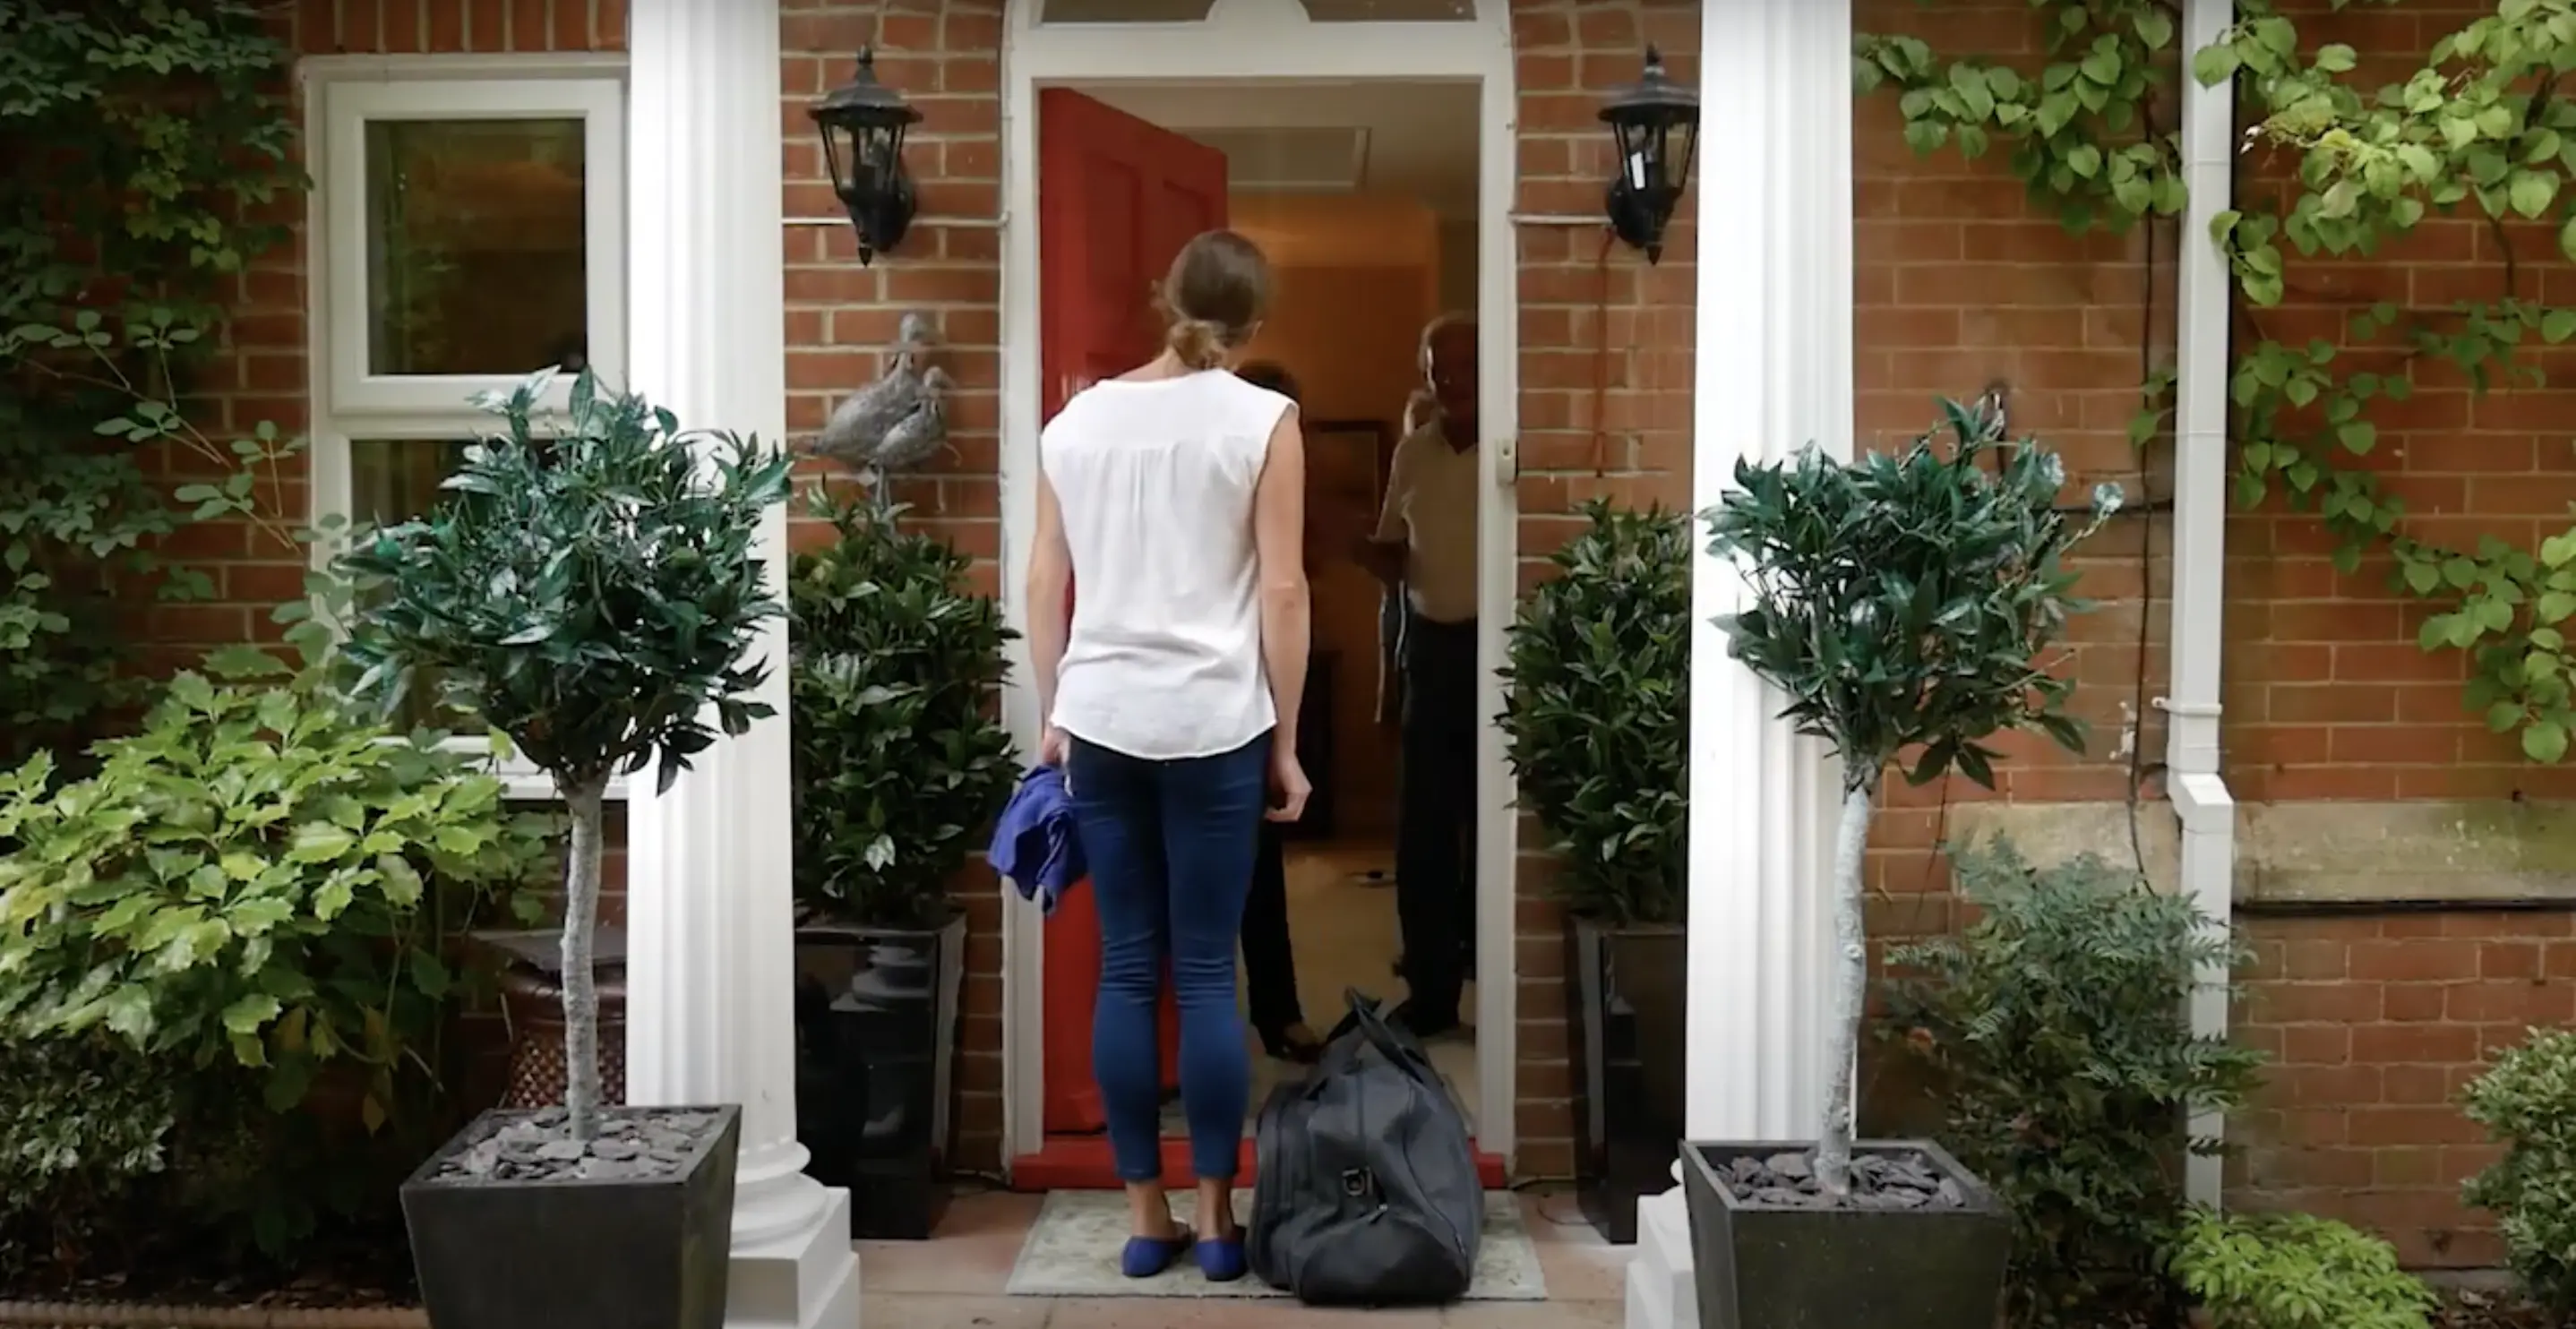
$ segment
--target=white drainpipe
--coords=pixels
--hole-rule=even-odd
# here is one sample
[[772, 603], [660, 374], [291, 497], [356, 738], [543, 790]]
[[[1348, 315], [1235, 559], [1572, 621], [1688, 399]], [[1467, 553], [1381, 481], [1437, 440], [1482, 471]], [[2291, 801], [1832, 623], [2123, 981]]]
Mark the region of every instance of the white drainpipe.
[[[2178, 245], [2178, 336], [2170, 694], [2156, 703], [2169, 714], [2167, 795], [2180, 821], [2179, 888], [2220, 928], [2231, 926], [2235, 849], [2235, 803], [2219, 770], [2225, 530], [2232, 460], [2227, 428], [2232, 285], [2225, 259], [2210, 234], [2210, 219], [2232, 206], [2232, 171], [2235, 148], [2233, 82], [2206, 87], [2188, 73], [2189, 55], [2217, 41], [2234, 21], [2234, 0], [2184, 0], [2183, 15], [2182, 167], [2190, 196]], [[2203, 1037], [2224, 1036], [2229, 1026], [2224, 971], [2212, 969], [2191, 1002], [2192, 1029]], [[2220, 1159], [2195, 1157], [2188, 1163], [2187, 1186], [2193, 1200], [2216, 1205], [2222, 1196]], [[2225, 1127], [2221, 1115], [2208, 1112], [2190, 1122], [2194, 1134], [2216, 1140]]]

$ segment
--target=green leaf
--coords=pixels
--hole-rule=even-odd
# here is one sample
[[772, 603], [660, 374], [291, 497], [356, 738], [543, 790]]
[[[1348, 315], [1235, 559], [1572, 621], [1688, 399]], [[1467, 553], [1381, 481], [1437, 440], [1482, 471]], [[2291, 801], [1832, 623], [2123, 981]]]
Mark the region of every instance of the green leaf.
[[316, 864], [334, 861], [346, 854], [357, 844], [357, 836], [347, 828], [324, 821], [312, 821], [297, 827], [287, 855], [288, 861], [300, 864]]
[[2133, 28], [2141, 42], [2151, 50], [2161, 50], [2171, 42], [2174, 34], [2171, 16], [2164, 10], [2150, 6], [2143, 6], [2132, 13]]
[[2509, 199], [2513, 209], [2526, 218], [2536, 218], [2548, 209], [2558, 190], [2558, 180], [2554, 174], [2541, 171], [2527, 170], [2514, 173], [2508, 191]]
[[2211, 86], [2232, 78], [2240, 67], [2241, 58], [2231, 46], [2216, 44], [2204, 48], [2194, 55], [2192, 65], [2194, 76], [2203, 86]]
[[2551, 720], [2538, 720], [2529, 725], [2522, 731], [2522, 746], [2526, 755], [2534, 761], [2552, 765], [2565, 757], [2569, 744], [2569, 732], [2562, 724]]
[[252, 993], [238, 999], [225, 1008], [220, 1020], [227, 1031], [235, 1035], [254, 1035], [280, 1014], [282, 1006], [276, 998], [263, 993]]

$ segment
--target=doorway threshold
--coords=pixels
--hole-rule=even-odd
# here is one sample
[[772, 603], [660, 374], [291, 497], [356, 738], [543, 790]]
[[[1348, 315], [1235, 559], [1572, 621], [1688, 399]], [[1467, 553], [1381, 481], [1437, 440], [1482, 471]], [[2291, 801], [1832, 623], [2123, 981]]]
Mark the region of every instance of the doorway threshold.
[[[1121, 1187], [1106, 1136], [1051, 1136], [1040, 1150], [1014, 1157], [1009, 1173], [1011, 1190], [1039, 1193], [1054, 1190], [1113, 1190]], [[1189, 1141], [1166, 1136], [1161, 1143], [1165, 1176], [1180, 1186], [1191, 1174]], [[1503, 1157], [1481, 1149], [1472, 1140], [1480, 1183], [1487, 1190], [1503, 1189], [1506, 1181]], [[1239, 1148], [1238, 1185], [1251, 1186], [1256, 1175], [1254, 1142], [1247, 1137]]]

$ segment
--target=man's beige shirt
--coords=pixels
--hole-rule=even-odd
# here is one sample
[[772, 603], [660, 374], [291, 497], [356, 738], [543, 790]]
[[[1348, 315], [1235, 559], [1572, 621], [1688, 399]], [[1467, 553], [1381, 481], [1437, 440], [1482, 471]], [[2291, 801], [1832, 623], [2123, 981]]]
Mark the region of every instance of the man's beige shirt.
[[1481, 467], [1477, 448], [1452, 448], [1436, 420], [1402, 439], [1392, 455], [1387, 489], [1376, 532], [1379, 541], [1404, 540], [1407, 549], [1405, 575], [1412, 608], [1424, 618], [1443, 623], [1471, 622], [1478, 614], [1478, 529]]

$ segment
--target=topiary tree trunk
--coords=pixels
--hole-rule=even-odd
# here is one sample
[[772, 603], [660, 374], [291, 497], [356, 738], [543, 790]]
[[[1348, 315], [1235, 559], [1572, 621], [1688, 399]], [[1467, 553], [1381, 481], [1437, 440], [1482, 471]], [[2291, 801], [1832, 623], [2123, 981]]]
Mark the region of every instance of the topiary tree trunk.
[[607, 779], [603, 774], [559, 789], [570, 812], [570, 843], [561, 938], [561, 995], [565, 1018], [567, 1128], [572, 1138], [585, 1142], [597, 1138], [602, 1092], [598, 1045], [598, 1002], [593, 961], [604, 847], [604, 808]]
[[1855, 1120], [1854, 1072], [1868, 980], [1865, 912], [1864, 857], [1879, 779], [1874, 769], [1863, 779], [1847, 775], [1835, 840], [1832, 883], [1835, 965], [1827, 1027], [1829, 1041], [1824, 1068], [1823, 1117], [1813, 1166], [1820, 1185], [1829, 1195], [1847, 1194]]

